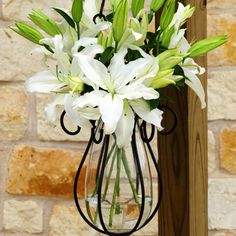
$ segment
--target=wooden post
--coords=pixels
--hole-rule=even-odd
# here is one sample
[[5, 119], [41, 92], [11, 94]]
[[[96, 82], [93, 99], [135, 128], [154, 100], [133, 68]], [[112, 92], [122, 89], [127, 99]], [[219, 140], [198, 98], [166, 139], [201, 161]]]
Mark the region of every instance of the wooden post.
[[[160, 164], [164, 187], [163, 200], [159, 213], [159, 236], [208, 236], [207, 194], [208, 190], [207, 159], [207, 110], [201, 110], [200, 102], [196, 96], [190, 89], [186, 88], [181, 91], [174, 89], [168, 88], [164, 91], [172, 98], [174, 102], [167, 105], [175, 110], [178, 118], [178, 126], [174, 133], [168, 136], [159, 135], [158, 140]], [[194, 15], [187, 24], [187, 36], [189, 40], [198, 40], [206, 37], [206, 0], [184, 0], [184, 4], [191, 4], [196, 6], [196, 11]], [[171, 117], [167, 114], [163, 123], [164, 127], [169, 127], [172, 123]], [[206, 58], [201, 58], [196, 61], [202, 66], [207, 67]], [[207, 88], [207, 73], [201, 79], [205, 89]]]

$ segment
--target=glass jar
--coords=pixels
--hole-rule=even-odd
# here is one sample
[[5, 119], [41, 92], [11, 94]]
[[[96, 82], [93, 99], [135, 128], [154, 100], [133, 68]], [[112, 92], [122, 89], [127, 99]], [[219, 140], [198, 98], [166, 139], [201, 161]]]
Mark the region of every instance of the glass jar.
[[89, 217], [92, 223], [99, 228], [112, 233], [126, 233], [131, 231], [135, 228], [142, 226], [149, 217], [151, 213], [152, 209], [153, 198], [152, 179], [148, 154], [141, 133], [141, 126], [142, 120], [136, 120], [135, 127], [133, 132], [132, 139], [126, 146], [120, 148], [117, 144], [115, 135], [103, 135], [103, 123], [99, 122], [94, 132], [94, 141], [90, 149], [85, 182], [85, 195], [86, 209]]

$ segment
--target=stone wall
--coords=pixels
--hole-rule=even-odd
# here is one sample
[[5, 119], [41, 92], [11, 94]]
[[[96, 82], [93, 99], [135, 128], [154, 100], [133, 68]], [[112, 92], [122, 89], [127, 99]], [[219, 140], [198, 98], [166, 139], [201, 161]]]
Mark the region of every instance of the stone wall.
[[[99, 235], [84, 224], [74, 207], [71, 192], [74, 176], [88, 137], [86, 131], [78, 138], [72, 138], [61, 131], [58, 119], [54, 126], [48, 124], [43, 111], [44, 104], [50, 101], [50, 97], [40, 94], [35, 95], [27, 94], [23, 87], [25, 79], [44, 68], [41, 58], [36, 54], [29, 54], [34, 46], [9, 30], [8, 26], [13, 24], [15, 20], [26, 20], [26, 16], [32, 8], [42, 9], [52, 16], [56, 17], [48, 8], [52, 6], [65, 7], [70, 6], [71, 0], [58, 1], [60, 0], [41, 1], [31, 0], [0, 0], [0, 150], [0, 236], [14, 235], [19, 236], [33, 235], [54, 236], [78, 236], [86, 234], [93, 235]], [[229, 236], [236, 235], [236, 68], [236, 35], [236, 0], [208, 0], [209, 35], [226, 33], [232, 36], [229, 43], [209, 56], [209, 165], [209, 235], [220, 236]], [[150, 225], [136, 235], [142, 236], [147, 235], [152, 236], [157, 235], [156, 218]], [[58, 108], [58, 118], [61, 110]]]
[[208, 0], [208, 32], [209, 36], [219, 34], [228, 34], [230, 38], [228, 43], [208, 56], [209, 69], [208, 84], [208, 108], [209, 130], [208, 134], [209, 142], [209, 224], [210, 236], [231, 236], [236, 235], [236, 33], [236, 0]]

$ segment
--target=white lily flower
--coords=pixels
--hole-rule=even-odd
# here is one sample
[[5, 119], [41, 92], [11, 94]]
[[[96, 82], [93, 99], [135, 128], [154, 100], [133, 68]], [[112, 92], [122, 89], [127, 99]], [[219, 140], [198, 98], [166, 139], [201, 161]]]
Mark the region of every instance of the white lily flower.
[[76, 111], [72, 108], [72, 105], [75, 100], [78, 96], [76, 96], [69, 94], [64, 95], [60, 94], [56, 94], [53, 101], [45, 107], [45, 112], [47, 116], [49, 122], [53, 123], [56, 121], [57, 117], [57, 113], [56, 109], [58, 105], [63, 105], [66, 112], [66, 114], [69, 118], [71, 122], [82, 128], [86, 127], [87, 128], [91, 128], [92, 126], [89, 120], [91, 120], [95, 119], [95, 120], [99, 119], [100, 114], [97, 108], [83, 108]]
[[177, 48], [178, 49], [182, 52], [185, 53], [187, 53], [191, 46], [190, 45], [184, 35], [185, 35], [185, 33], [186, 29], [181, 29], [177, 34], [173, 34], [173, 36], [171, 38], [170, 43], [168, 48], [171, 49]]
[[189, 49], [191, 47], [190, 45], [184, 36], [185, 34], [186, 29], [180, 29], [181, 26], [185, 23], [186, 19], [190, 18], [192, 15], [195, 9], [196, 8], [191, 8], [190, 5], [185, 6], [181, 3], [178, 3], [178, 7], [177, 11], [174, 16], [169, 26], [168, 27], [170, 28], [174, 26], [175, 30], [170, 40], [169, 46], [168, 48], [170, 49], [177, 48], [182, 52], [186, 53]]
[[45, 111], [47, 118], [50, 123], [54, 123], [55, 122], [57, 118], [57, 114], [56, 107], [59, 105], [64, 105], [64, 98], [65, 96], [61, 94], [56, 94], [52, 102], [48, 104], [45, 108]]
[[[90, 119], [95, 116], [94, 120], [98, 118], [98, 109], [80, 109], [79, 111], [75, 111], [71, 108], [72, 100], [72, 96], [76, 96], [69, 94], [64, 94], [70, 92], [72, 93], [80, 91], [83, 87], [83, 74], [79, 67], [78, 68], [77, 58], [74, 58], [70, 63], [70, 58], [67, 53], [64, 52], [64, 48], [63, 39], [61, 35], [57, 35], [51, 39], [45, 39], [44, 43], [49, 44], [55, 51], [54, 58], [57, 60], [58, 70], [55, 74], [50, 71], [44, 71], [37, 74], [31, 77], [26, 83], [26, 88], [29, 92], [50, 93], [52, 92], [57, 93], [63, 93], [56, 96], [54, 101], [46, 107], [45, 111], [48, 117], [51, 122], [55, 121], [56, 117], [56, 106], [63, 104], [68, 115], [76, 124], [82, 127], [84, 126], [88, 127], [90, 124], [87, 118], [90, 117]], [[86, 48], [80, 53], [84, 53], [93, 57], [98, 53], [102, 52], [102, 47], [94, 45], [94, 47], [90, 48]]]
[[[127, 49], [123, 49], [114, 55], [108, 68], [104, 66], [101, 62], [85, 55], [79, 53], [74, 56], [78, 58], [78, 63], [85, 76], [84, 80], [86, 84], [92, 85], [95, 90], [77, 98], [74, 104], [74, 108], [93, 107], [99, 107], [102, 119], [104, 123], [104, 129], [106, 134], [111, 134], [115, 132], [121, 133], [121, 130], [126, 129], [126, 137], [117, 135], [118, 141], [117, 141], [121, 146], [125, 144], [125, 140], [130, 139], [133, 128], [132, 123], [128, 122], [135, 116], [131, 108], [139, 111], [139, 115], [148, 122], [157, 125], [161, 128], [160, 123], [161, 117], [159, 121], [155, 120], [157, 117], [150, 114], [161, 112], [157, 109], [151, 111], [147, 107], [147, 102], [139, 103], [139, 104], [147, 114], [144, 116], [135, 103], [136, 100], [141, 101], [143, 99], [147, 100], [156, 99], [159, 97], [159, 93], [153, 89], [145, 86], [144, 84], [146, 80], [149, 80], [155, 76], [158, 71], [158, 59], [148, 56], [138, 59], [127, 64], [124, 63], [124, 58], [127, 53]], [[97, 90], [100, 88], [104, 90]]]
[[191, 88], [192, 88], [199, 98], [201, 102], [201, 105], [202, 109], [206, 107], [205, 94], [205, 92], [200, 80], [197, 76], [197, 75], [201, 75], [205, 73], [205, 69], [201, 67], [196, 63], [195, 63], [193, 59], [189, 58], [187, 58], [181, 65], [185, 75], [188, 79], [185, 80], [185, 83]]

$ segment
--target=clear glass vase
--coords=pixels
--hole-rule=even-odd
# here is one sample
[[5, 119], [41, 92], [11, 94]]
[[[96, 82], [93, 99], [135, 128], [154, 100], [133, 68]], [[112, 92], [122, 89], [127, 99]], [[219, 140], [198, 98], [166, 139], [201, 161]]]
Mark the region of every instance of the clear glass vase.
[[147, 151], [140, 133], [140, 128], [136, 123], [131, 142], [124, 147], [119, 148], [117, 144], [115, 135], [103, 136], [102, 123], [100, 122], [95, 131], [94, 137], [97, 142], [93, 144], [90, 150], [85, 183], [85, 194], [86, 210], [91, 221], [99, 228], [106, 228], [109, 232], [116, 233], [123, 233], [130, 232], [136, 225], [141, 226], [149, 217], [151, 213], [153, 200], [152, 179], [148, 155]]

